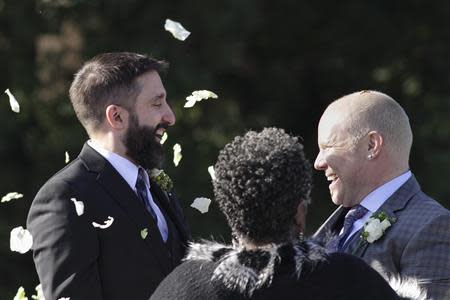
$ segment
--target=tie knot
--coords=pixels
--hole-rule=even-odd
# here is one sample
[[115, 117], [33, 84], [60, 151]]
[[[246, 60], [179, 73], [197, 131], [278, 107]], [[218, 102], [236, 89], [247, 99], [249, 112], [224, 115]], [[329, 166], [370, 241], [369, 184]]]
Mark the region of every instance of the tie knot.
[[352, 220], [352, 224], [357, 220], [363, 217], [368, 211], [366, 208], [358, 204], [351, 209], [349, 211], [345, 217], [345, 220]]
[[145, 185], [145, 177], [144, 173], [145, 171], [141, 168], [138, 169], [138, 174], [136, 182], [136, 187], [139, 188], [144, 187]]

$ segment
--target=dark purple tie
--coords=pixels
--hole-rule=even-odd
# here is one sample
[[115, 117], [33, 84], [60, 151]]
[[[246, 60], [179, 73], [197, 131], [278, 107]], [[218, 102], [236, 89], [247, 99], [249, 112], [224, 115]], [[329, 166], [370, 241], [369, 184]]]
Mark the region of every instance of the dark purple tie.
[[146, 208], [150, 213], [155, 221], [156, 224], [157, 222], [157, 216], [150, 203], [150, 199], [148, 197], [147, 190], [147, 186], [145, 185], [144, 174], [143, 172], [146, 172], [141, 168], [139, 168], [138, 175], [135, 187], [138, 195], [141, 200]]
[[331, 240], [327, 247], [330, 251], [341, 251], [347, 238], [352, 231], [353, 225], [356, 221], [362, 218], [368, 211], [366, 208], [360, 205], [356, 205], [347, 213], [345, 217], [344, 222], [342, 233], [338, 236]]

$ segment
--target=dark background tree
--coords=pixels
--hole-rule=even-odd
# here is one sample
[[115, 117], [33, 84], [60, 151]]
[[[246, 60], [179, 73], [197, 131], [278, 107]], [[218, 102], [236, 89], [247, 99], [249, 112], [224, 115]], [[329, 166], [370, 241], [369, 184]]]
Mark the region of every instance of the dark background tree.
[[[168, 155], [166, 170], [174, 180], [195, 236], [228, 240], [229, 234], [223, 217], [214, 202], [206, 215], [188, 207], [196, 196], [213, 197], [207, 167], [213, 164], [220, 148], [233, 137], [250, 129], [260, 129], [266, 126], [278, 126], [303, 137], [308, 156], [312, 161], [317, 153], [316, 127], [322, 111], [332, 100], [350, 92], [363, 89], [374, 89], [384, 91], [399, 101], [409, 114], [414, 133], [411, 167], [425, 191], [450, 208], [450, 187], [446, 179], [450, 174], [450, 119], [447, 115], [450, 111], [450, 42], [450, 3], [443, 1], [366, 1], [232, 0], [228, 1], [62, 0], [0, 0], [0, 90], [10, 89], [21, 104], [21, 114], [11, 112], [6, 94], [0, 95], [0, 158], [2, 162], [0, 195], [15, 191], [23, 193], [25, 198], [0, 204], [0, 299], [11, 299], [22, 284], [30, 296], [38, 282], [30, 253], [22, 255], [9, 250], [9, 232], [14, 227], [24, 225], [30, 204], [39, 187], [56, 171], [64, 166], [64, 151], [75, 158], [87, 136], [75, 117], [68, 98], [68, 88], [74, 73], [84, 61], [101, 52], [128, 51], [147, 53], [171, 62], [171, 68], [164, 81], [177, 118], [177, 124], [169, 130], [169, 138], [165, 145]], [[308, 219], [309, 232], [313, 231], [334, 208], [329, 197], [327, 183], [321, 173], [316, 172], [312, 207]], [[202, 102], [191, 109], [183, 108], [184, 98], [194, 90], [208, 89], [217, 93], [220, 99]], [[175, 39], [162, 28], [166, 17], [180, 22], [193, 33], [184, 43]], [[172, 145], [177, 142], [183, 146], [183, 159], [176, 169], [171, 162]]]

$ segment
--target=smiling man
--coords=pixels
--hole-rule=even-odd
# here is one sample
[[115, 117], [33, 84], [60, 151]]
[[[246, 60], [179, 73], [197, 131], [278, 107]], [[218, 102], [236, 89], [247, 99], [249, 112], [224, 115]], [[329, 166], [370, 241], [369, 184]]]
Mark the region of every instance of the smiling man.
[[[313, 167], [324, 172], [326, 177], [330, 183], [329, 188], [332, 200], [335, 204], [340, 206], [314, 235], [321, 237], [332, 232], [335, 236], [328, 244], [329, 251], [340, 251], [357, 255], [386, 277], [415, 277], [427, 292], [430, 299], [450, 299], [450, 212], [435, 201], [422, 192], [418, 183], [409, 168], [409, 158], [412, 141], [412, 134], [408, 117], [400, 105], [390, 97], [382, 93], [374, 91], [362, 91], [347, 95], [330, 104], [320, 119], [318, 130], [318, 139], [319, 151]], [[372, 216], [381, 214], [388, 217], [392, 225], [388, 228], [374, 228], [383, 235], [374, 241], [362, 237], [365, 222]]]
[[[165, 63], [146, 56], [133, 53], [107, 53], [96, 56], [85, 64], [76, 75], [70, 89], [70, 98], [78, 119], [90, 137], [77, 158], [47, 181], [35, 197], [28, 216], [27, 225], [34, 239], [33, 256], [46, 299], [58, 299], [62, 297], [73, 299], [148, 299], [161, 280], [179, 263], [184, 254], [185, 246], [190, 234], [178, 202], [170, 190], [164, 190], [149, 178], [147, 170], [162, 167], [163, 151], [160, 140], [165, 130], [175, 123], [175, 116], [166, 99], [166, 93], [159, 74], [165, 67]], [[84, 211], [75, 210], [75, 200], [84, 204]], [[112, 220], [111, 224], [102, 228], [93, 225], [97, 223], [103, 224], [104, 220]]]

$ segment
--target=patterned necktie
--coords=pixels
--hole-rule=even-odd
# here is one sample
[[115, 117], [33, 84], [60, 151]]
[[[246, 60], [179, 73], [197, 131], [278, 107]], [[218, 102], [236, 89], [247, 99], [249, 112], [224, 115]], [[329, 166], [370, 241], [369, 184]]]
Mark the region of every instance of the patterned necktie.
[[356, 205], [351, 209], [349, 211], [346, 215], [344, 221], [343, 229], [341, 234], [331, 241], [328, 245], [327, 249], [334, 251], [341, 251], [347, 238], [352, 231], [353, 225], [356, 221], [362, 218], [368, 211], [366, 208], [360, 205]]
[[144, 170], [141, 168], [139, 168], [138, 173], [138, 175], [135, 187], [138, 195], [141, 200], [146, 208], [150, 213], [157, 224], [157, 222], [158, 218], [150, 203], [150, 199], [148, 198], [147, 189], [144, 178]]

